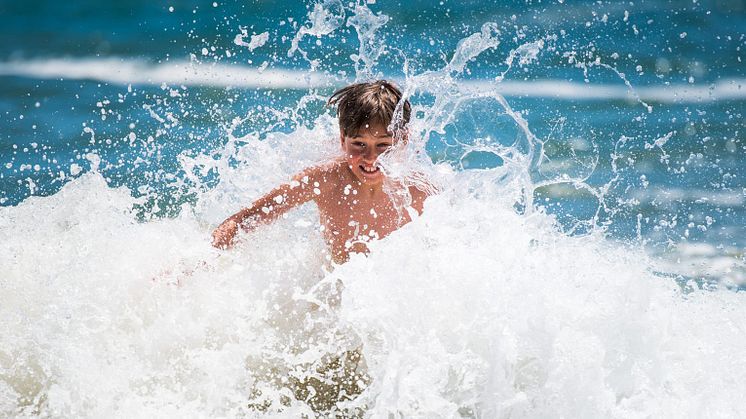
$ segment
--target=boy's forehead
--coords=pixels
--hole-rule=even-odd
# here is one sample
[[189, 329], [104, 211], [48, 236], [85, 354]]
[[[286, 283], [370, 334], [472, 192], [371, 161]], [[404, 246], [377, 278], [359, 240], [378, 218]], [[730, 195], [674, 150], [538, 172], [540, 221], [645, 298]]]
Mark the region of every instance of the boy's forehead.
[[394, 135], [388, 130], [386, 125], [379, 123], [373, 122], [375, 123], [366, 123], [362, 125], [356, 133], [352, 133], [351, 137], [357, 137], [365, 135], [370, 135], [374, 137], [390, 137]]

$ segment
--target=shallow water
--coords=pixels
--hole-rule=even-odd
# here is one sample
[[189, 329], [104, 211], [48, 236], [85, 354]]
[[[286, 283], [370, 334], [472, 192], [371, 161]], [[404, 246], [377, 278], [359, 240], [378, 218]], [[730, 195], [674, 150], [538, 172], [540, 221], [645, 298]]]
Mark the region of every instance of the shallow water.
[[[49, 4], [34, 10], [20, 4], [0, 6], [9, 17], [0, 37], [20, 40], [0, 45], [0, 110], [7, 120], [0, 128], [0, 252], [2, 295], [0, 304], [0, 411], [9, 417], [296, 416], [335, 412], [372, 417], [737, 417], [745, 414], [738, 385], [746, 376], [743, 283], [745, 209], [742, 64], [744, 16], [735, 3], [543, 4], [417, 4], [407, 11], [388, 4], [348, 5], [328, 0], [301, 10], [270, 4], [162, 7], [132, 1], [97, 19]], [[328, 262], [314, 206], [305, 206], [245, 237], [232, 252], [214, 250], [208, 234], [222, 219], [303, 168], [336, 155], [336, 120], [322, 105], [334, 88], [353, 80], [384, 76], [397, 80], [414, 105], [410, 143], [382, 162], [389, 176], [416, 183], [423, 172], [441, 191], [428, 199], [422, 216], [340, 267]], [[62, 14], [79, 25], [62, 25], [50, 16]], [[38, 45], [49, 29], [64, 35]]]

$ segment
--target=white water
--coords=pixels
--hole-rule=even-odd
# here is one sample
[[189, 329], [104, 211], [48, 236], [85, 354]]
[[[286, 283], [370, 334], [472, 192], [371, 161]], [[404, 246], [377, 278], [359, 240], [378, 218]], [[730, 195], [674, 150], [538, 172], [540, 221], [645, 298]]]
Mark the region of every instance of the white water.
[[[138, 222], [131, 209], [136, 201], [126, 189], [111, 189], [97, 172], [83, 174], [50, 198], [31, 197], [16, 207], [0, 208], [0, 288], [0, 412], [7, 416], [80, 417], [167, 417], [242, 416], [297, 417], [312, 410], [289, 391], [290, 381], [315, 374], [313, 365], [326, 356], [360, 348], [371, 384], [356, 398], [336, 404], [336, 409], [363, 409], [369, 417], [698, 417], [737, 417], [746, 415], [740, 395], [746, 368], [745, 294], [720, 290], [683, 292], [673, 280], [656, 275], [641, 249], [611, 244], [598, 234], [570, 238], [559, 233], [553, 219], [537, 210], [515, 211], [533, 185], [529, 173], [541, 145], [518, 114], [513, 114], [499, 92], [454, 80], [449, 71], [466, 63], [454, 58], [441, 72], [407, 75], [404, 91], [434, 94], [433, 107], [416, 107], [410, 153], [416, 154], [430, 134], [448, 125], [463, 103], [489, 97], [495, 104], [493, 118], [514, 118], [525, 138], [516, 148], [492, 147], [507, 163], [495, 169], [456, 172], [415, 158], [406, 168], [387, 161], [389, 173], [404, 175], [413, 167], [429, 174], [443, 190], [427, 201], [424, 215], [373, 246], [370, 257], [359, 255], [330, 272], [313, 207], [303, 207], [273, 225], [256, 231], [229, 253], [210, 248], [209, 232], [225, 216], [300, 169], [336, 153], [335, 125], [329, 116], [321, 116], [313, 127], [259, 141], [252, 135], [229, 141], [221, 159], [183, 157], [184, 168], [218, 169], [222, 182], [176, 219]], [[472, 58], [495, 42], [488, 40], [454, 57]], [[247, 406], [269, 402], [266, 413]], [[228, 166], [227, 155], [239, 164]]]
[[[313, 89], [344, 85], [345, 81], [318, 73], [282, 68], [248, 67], [215, 63], [202, 63], [195, 61], [175, 61], [168, 63], [154, 64], [132, 59], [101, 58], [77, 59], [59, 58], [0, 62], [0, 74], [44, 79], [91, 80], [124, 85], [160, 85], [164, 83], [171, 85], [284, 89]], [[509, 96], [549, 98], [568, 100], [625, 100], [634, 101], [638, 99], [666, 103], [693, 103], [742, 99], [746, 97], [746, 79], [728, 79], [706, 84], [674, 84], [666, 86], [636, 86], [633, 94], [626, 86], [617, 84], [585, 83], [547, 79], [527, 81], [504, 80], [499, 83], [489, 80], [461, 80], [460, 84], [477, 89], [488, 89]]]
[[[50, 198], [31, 198], [17, 207], [2, 209], [2, 235], [3, 295], [0, 317], [4, 332], [0, 344], [1, 409], [10, 415], [66, 417], [233, 416], [247, 412], [248, 391], [259, 379], [262, 363], [269, 363], [278, 375], [295, 365], [306, 365], [339, 344], [348, 349], [361, 343], [373, 384], [352, 404], [367, 404], [372, 418], [398, 412], [407, 417], [455, 417], [472, 412], [479, 417], [741, 417], [746, 411], [738, 396], [746, 369], [744, 356], [746, 301], [743, 293], [697, 290], [685, 295], [671, 279], [654, 276], [638, 250], [616, 248], [599, 237], [570, 238], [557, 233], [545, 215], [518, 216], [495, 171], [447, 175], [452, 186], [427, 202], [425, 215], [376, 245], [369, 257], [359, 256], [325, 276], [321, 241], [315, 227], [313, 210], [308, 208], [252, 235], [242, 246], [217, 258], [208, 244], [209, 225], [194, 216], [138, 224], [128, 212], [132, 202], [127, 190], [111, 190], [97, 174], [84, 175]], [[317, 285], [338, 281], [344, 284], [341, 308], [329, 313], [308, 303], [328, 297], [325, 286], [309, 293]], [[160, 273], [173, 267], [191, 268], [204, 258], [211, 264], [189, 275]], [[296, 406], [278, 413], [282, 417], [297, 416]], [[315, 345], [294, 341], [315, 336]], [[354, 343], [339, 342], [340, 335]]]

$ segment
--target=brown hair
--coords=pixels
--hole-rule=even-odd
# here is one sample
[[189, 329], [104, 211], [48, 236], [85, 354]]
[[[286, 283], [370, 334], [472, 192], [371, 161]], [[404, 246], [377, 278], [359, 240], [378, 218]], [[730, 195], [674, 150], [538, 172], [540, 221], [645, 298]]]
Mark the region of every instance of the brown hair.
[[340, 130], [344, 136], [356, 136], [364, 125], [378, 123], [388, 127], [397, 112], [393, 128], [395, 133], [401, 130], [409, 121], [411, 113], [411, 106], [408, 100], [404, 100], [399, 112], [397, 107], [402, 99], [402, 93], [396, 86], [385, 80], [377, 80], [379, 81], [358, 83], [347, 86], [334, 92], [328, 101], [328, 106], [337, 106]]

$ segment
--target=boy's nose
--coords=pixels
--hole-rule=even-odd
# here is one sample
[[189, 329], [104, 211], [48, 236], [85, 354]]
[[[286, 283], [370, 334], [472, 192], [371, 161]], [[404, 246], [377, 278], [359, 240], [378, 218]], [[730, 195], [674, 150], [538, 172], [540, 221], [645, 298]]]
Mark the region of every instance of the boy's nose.
[[378, 156], [377, 150], [373, 148], [368, 148], [365, 152], [364, 157], [366, 160], [371, 162], [375, 161]]

